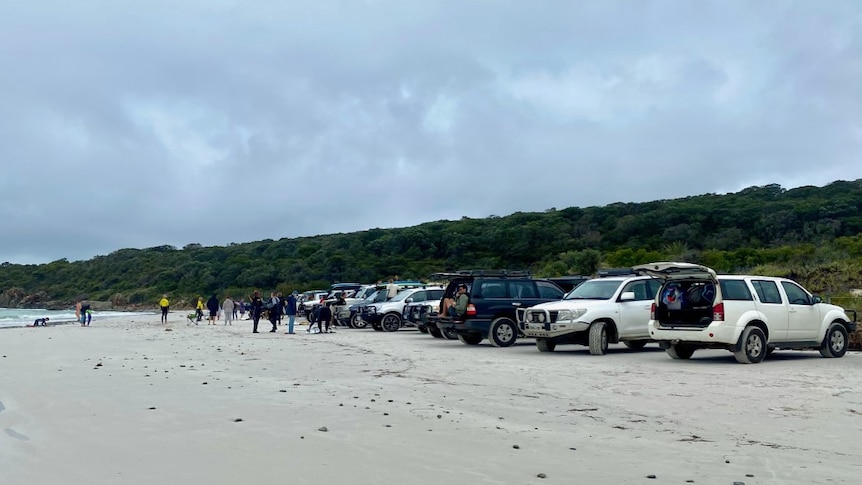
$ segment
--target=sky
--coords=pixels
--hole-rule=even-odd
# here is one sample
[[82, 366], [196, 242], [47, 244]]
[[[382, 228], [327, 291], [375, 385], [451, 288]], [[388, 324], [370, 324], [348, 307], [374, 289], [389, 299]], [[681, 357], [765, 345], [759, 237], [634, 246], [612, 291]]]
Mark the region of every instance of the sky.
[[511, 0], [170, 0], [0, 0], [0, 262], [39, 264], [64, 259], [76, 262], [122, 249], [198, 243], [207, 246], [417, 225], [425, 222], [653, 200], [738, 191], [754, 185], [779, 184], [787, 188], [862, 178], [862, 3], [858, 0], [801, 1], [671, 0], [585, 1]]

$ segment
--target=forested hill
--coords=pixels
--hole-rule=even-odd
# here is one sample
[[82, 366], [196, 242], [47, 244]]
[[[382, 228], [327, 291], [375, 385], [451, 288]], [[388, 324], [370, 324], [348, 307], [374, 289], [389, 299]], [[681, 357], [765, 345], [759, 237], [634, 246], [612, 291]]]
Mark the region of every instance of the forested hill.
[[541, 213], [516, 213], [508, 216], [431, 222], [400, 229], [374, 229], [353, 233], [253, 242], [213, 248], [191, 243], [181, 249], [169, 246], [140, 249], [122, 249], [108, 255], [78, 262], [58, 261], [41, 265], [0, 264], [0, 292], [15, 288], [26, 294], [42, 293], [39, 299], [65, 301], [85, 293], [92, 299], [147, 304], [166, 292], [177, 300], [210, 293], [244, 295], [256, 288], [264, 291], [321, 288], [338, 281], [372, 282], [392, 276], [423, 279], [433, 272], [467, 268], [493, 268], [530, 269], [537, 275], [592, 274], [598, 267], [621, 267], [657, 260], [681, 260], [705, 264], [724, 272], [756, 271], [796, 277], [817, 291], [839, 292], [862, 284], [862, 179], [836, 182], [822, 188], [810, 186], [787, 190], [777, 185], [751, 187], [734, 194], [705, 195], [643, 203], [617, 203], [601, 207], [550, 209]]

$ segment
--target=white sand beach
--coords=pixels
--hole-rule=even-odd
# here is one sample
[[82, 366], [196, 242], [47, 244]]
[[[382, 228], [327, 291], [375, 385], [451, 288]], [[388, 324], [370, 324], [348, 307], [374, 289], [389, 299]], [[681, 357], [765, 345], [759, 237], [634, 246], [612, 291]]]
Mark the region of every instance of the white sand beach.
[[270, 333], [251, 334], [250, 321], [237, 322], [232, 326], [187, 326], [179, 311], [165, 327], [156, 315], [94, 322], [92, 327], [64, 326], [0, 330], [0, 484], [160, 484], [637, 484], [862, 484], [862, 354], [850, 353], [843, 359], [825, 359], [815, 352], [780, 352], [760, 365], [739, 365], [727, 351], [701, 351], [690, 361], [672, 361], [654, 345], [639, 353], [615, 345], [607, 356], [591, 356], [584, 347], [563, 346], [551, 354], [539, 353], [531, 341], [504, 349], [434, 339], [411, 329], [392, 333], [344, 329], [326, 335]]

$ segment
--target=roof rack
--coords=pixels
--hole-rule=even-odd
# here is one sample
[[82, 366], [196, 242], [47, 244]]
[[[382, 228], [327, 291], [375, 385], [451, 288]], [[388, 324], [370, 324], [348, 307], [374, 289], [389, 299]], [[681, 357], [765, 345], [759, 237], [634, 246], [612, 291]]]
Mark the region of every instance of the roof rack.
[[633, 275], [637, 274], [630, 267], [628, 268], [609, 268], [601, 269], [597, 270], [597, 277], [623, 276]]
[[477, 269], [473, 270], [460, 270], [452, 272], [445, 272], [435, 273], [429, 276], [429, 280], [442, 279], [449, 279], [449, 280], [461, 277], [498, 277], [505, 278], [509, 277], [518, 278], [531, 278], [532, 276], [531, 272], [526, 270], [489, 269]]

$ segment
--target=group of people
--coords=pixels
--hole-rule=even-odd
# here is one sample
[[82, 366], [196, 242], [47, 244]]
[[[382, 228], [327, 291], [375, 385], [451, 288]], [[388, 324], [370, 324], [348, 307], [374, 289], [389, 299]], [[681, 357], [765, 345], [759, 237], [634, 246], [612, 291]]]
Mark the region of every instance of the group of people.
[[[285, 334], [295, 334], [294, 328], [297, 304], [297, 294], [296, 290], [285, 298], [280, 292], [272, 292], [270, 298], [264, 301], [259, 291], [255, 291], [247, 303], [243, 298], [236, 302], [229, 294], [221, 303], [215, 293], [204, 303], [203, 297], [198, 297], [195, 307], [194, 324], [198, 324], [204, 317], [205, 308], [209, 315], [207, 319], [209, 325], [214, 325], [222, 313], [224, 318], [224, 325], [232, 325], [232, 321], [243, 318], [247, 311], [253, 323], [253, 333], [259, 333], [258, 328], [259, 323], [265, 311], [272, 326], [271, 332], [277, 332], [277, 326], [281, 324], [283, 315], [288, 318], [288, 330]], [[170, 301], [164, 294], [159, 303], [161, 314], [161, 323], [167, 323], [170, 306]], [[189, 320], [193, 320], [190, 315]]]
[[286, 316], [288, 320], [288, 330], [285, 334], [295, 334], [294, 329], [297, 308], [296, 291], [289, 294], [286, 298], [279, 292], [271, 292], [270, 298], [264, 302], [259, 291], [255, 291], [250, 298], [250, 316], [253, 322], [253, 333], [259, 333], [258, 328], [259, 323], [265, 310], [272, 327], [270, 332], [274, 334], [282, 321], [282, 317]]

